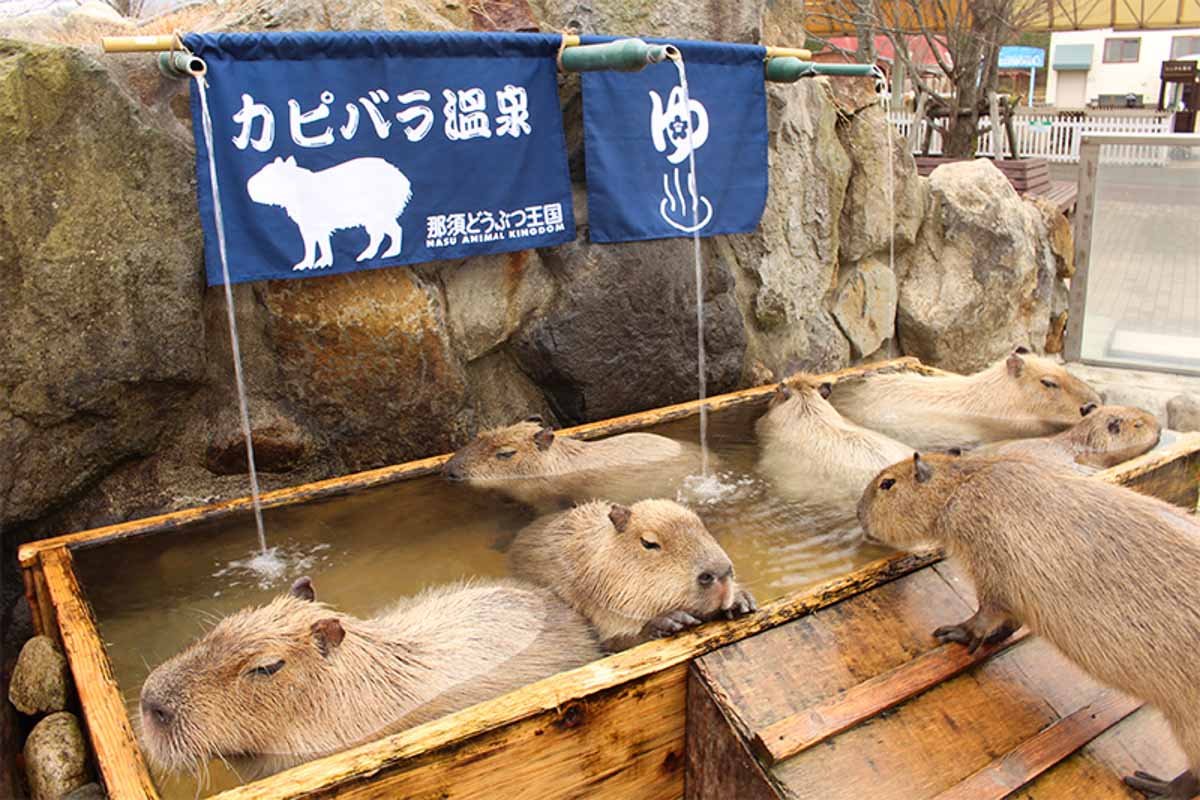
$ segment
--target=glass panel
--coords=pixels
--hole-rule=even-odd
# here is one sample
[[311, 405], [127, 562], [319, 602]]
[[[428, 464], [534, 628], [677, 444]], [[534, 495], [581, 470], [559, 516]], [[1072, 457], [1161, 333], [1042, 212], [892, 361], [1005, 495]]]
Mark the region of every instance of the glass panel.
[[1200, 146], [1174, 147], [1131, 145], [1104, 145], [1096, 178], [1096, 204], [1091, 241], [1086, 305], [1083, 316], [1082, 359], [1092, 362], [1200, 373]]
[[1174, 60], [1190, 55], [1200, 54], [1200, 36], [1179, 36], [1173, 37], [1172, 44], [1171, 59]]

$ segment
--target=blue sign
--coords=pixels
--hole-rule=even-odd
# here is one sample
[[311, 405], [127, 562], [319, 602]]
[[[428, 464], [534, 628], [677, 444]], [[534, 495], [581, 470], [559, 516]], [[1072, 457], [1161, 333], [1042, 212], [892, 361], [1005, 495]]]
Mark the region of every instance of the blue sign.
[[[598, 243], [689, 236], [696, 229], [703, 236], [751, 231], [757, 227], [766, 202], [768, 178], [766, 108], [763, 68], [765, 47], [671, 39], [682, 52], [690, 92], [686, 103], [675, 63], [654, 64], [637, 73], [591, 72], [583, 75], [585, 147], [590, 238]], [[610, 40], [602, 37], [584, 37], [584, 44]], [[690, 115], [693, 132], [689, 145], [687, 126]], [[695, 174], [690, 168], [689, 155], [694, 156]]]
[[1031, 68], [1040, 68], [1044, 66], [1045, 60], [1045, 52], [1042, 48], [1017, 46], [1005, 46], [1000, 49], [998, 66], [1002, 69]]
[[[559, 35], [442, 33], [188, 34], [184, 44], [207, 63], [207, 93], [231, 279], [235, 282], [306, 277], [555, 245], [575, 239], [575, 232], [555, 64]], [[198, 188], [209, 285], [222, 282], [198, 88], [193, 84], [192, 109], [197, 151]]]

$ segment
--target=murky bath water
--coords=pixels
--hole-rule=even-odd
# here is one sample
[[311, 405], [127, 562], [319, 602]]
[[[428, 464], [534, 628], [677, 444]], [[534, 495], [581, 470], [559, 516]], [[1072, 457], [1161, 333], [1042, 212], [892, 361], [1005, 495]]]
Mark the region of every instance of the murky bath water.
[[[396, 599], [427, 587], [471, 576], [501, 576], [507, 573], [503, 546], [534, 515], [516, 504], [432, 477], [408, 481], [354, 495], [265, 512], [272, 542], [292, 565], [269, 587], [260, 586], [259, 579], [230, 565], [256, 553], [256, 534], [252, 517], [76, 552], [78, 574], [92, 604], [133, 720], [140, 686], [151, 668], [178, 651], [221, 615], [271, 599], [301, 574], [311, 575], [319, 598], [347, 612], [366, 617]], [[739, 579], [763, 602], [809, 587], [882, 556], [885, 550], [861, 544], [851, 507], [838, 518], [815, 521], [810, 513], [778, 499], [768, 482], [754, 471], [757, 454], [753, 425], [763, 407], [757, 404], [710, 415], [709, 441], [720, 486], [676, 487], [680, 498], [697, 511], [732, 558]], [[157, 778], [165, 798], [195, 798], [197, 785], [191, 777]], [[699, 420], [691, 418], [651, 430], [684, 441], [697, 442]], [[215, 762], [204, 795], [238, 784], [238, 779]]]

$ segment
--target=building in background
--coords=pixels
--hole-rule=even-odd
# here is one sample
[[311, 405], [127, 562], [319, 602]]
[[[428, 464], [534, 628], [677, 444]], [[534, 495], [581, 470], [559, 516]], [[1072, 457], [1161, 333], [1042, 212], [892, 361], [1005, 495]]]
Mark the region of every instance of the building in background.
[[1114, 31], [1110, 29], [1058, 32], [1052, 34], [1046, 102], [1059, 108], [1080, 109], [1092, 105], [1122, 107], [1128, 105], [1127, 96], [1134, 95], [1133, 105], [1155, 106], [1161, 86], [1160, 73], [1162, 62], [1200, 53], [1200, 29]]

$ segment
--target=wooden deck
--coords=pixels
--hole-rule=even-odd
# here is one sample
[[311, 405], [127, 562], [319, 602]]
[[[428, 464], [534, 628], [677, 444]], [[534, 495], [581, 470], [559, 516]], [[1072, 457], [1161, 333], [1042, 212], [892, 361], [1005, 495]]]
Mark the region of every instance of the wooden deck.
[[685, 782], [687, 798], [858, 800], [1001, 800], [1100, 800], [1142, 798], [1120, 780], [1137, 769], [1172, 778], [1187, 766], [1159, 713], [1088, 678], [1043, 640], [1021, 631], [1007, 642], [971, 657], [959, 645], [939, 645], [930, 633], [937, 626], [961, 621], [975, 611], [975, 600], [968, 581], [948, 562], [939, 562], [805, 617], [703, 656], [690, 667]]

